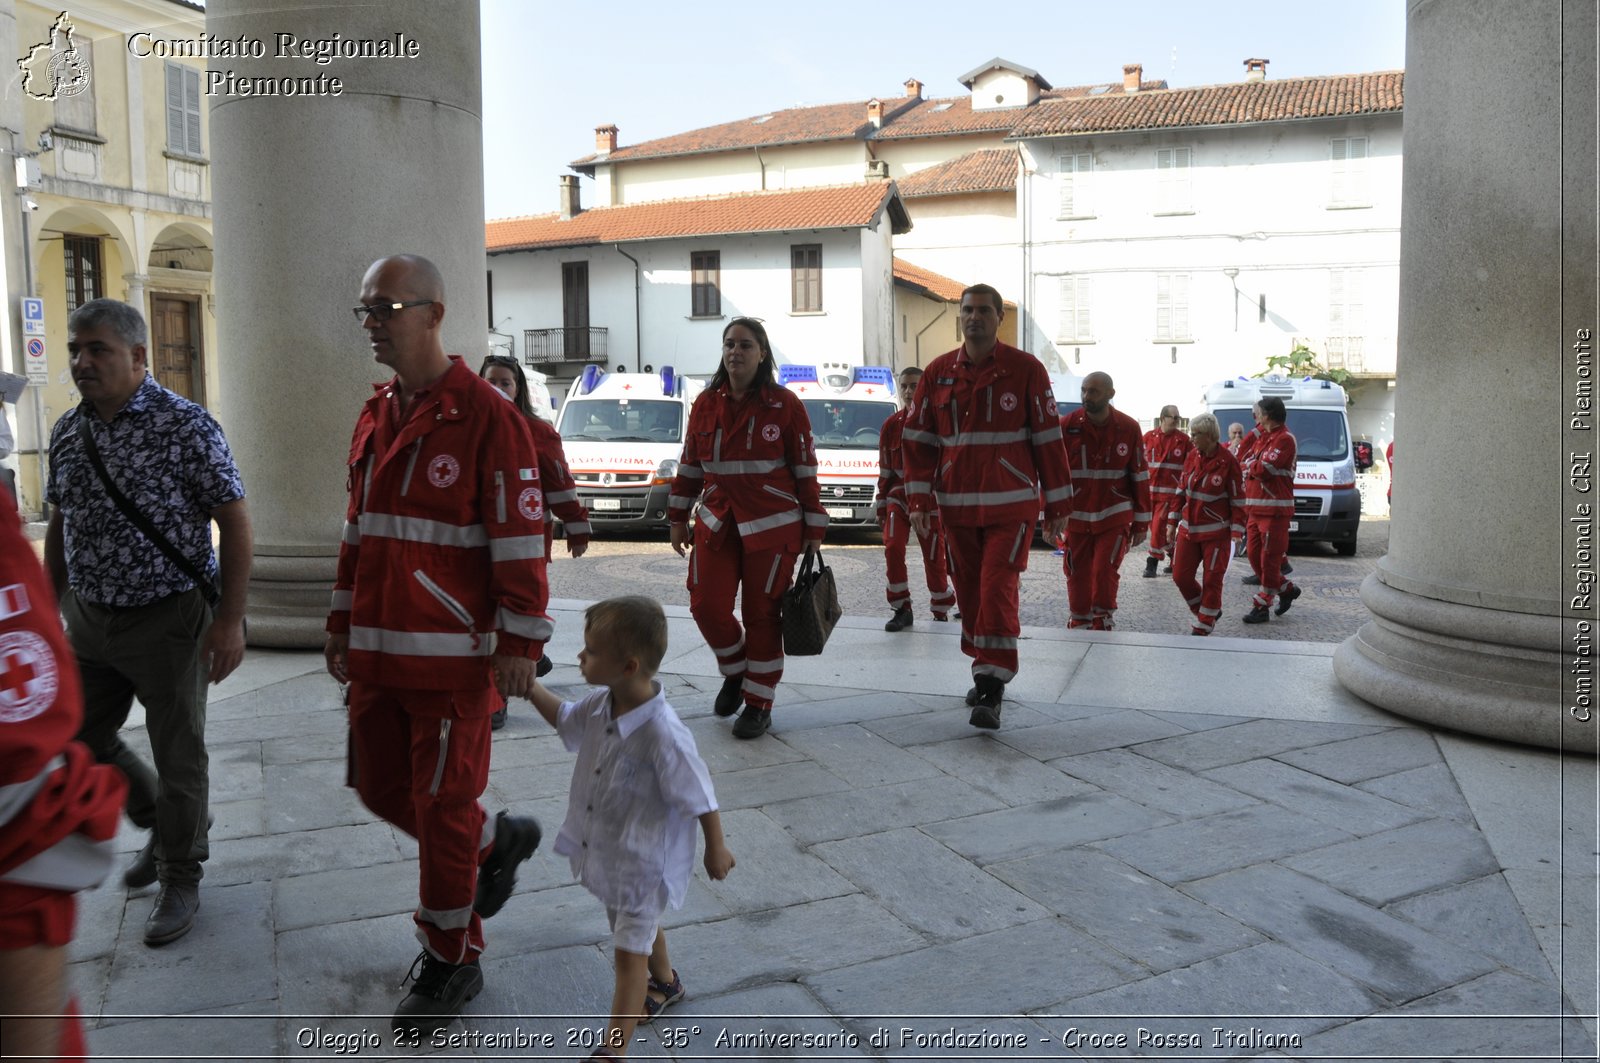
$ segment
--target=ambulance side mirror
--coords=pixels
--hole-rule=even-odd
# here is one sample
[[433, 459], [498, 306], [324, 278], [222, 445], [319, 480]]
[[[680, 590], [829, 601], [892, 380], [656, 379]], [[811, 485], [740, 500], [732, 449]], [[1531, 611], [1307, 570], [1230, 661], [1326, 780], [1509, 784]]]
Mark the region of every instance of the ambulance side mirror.
[[1354, 445], [1354, 460], [1356, 471], [1361, 472], [1371, 468], [1374, 464], [1374, 452], [1372, 443], [1365, 441], [1357, 441]]

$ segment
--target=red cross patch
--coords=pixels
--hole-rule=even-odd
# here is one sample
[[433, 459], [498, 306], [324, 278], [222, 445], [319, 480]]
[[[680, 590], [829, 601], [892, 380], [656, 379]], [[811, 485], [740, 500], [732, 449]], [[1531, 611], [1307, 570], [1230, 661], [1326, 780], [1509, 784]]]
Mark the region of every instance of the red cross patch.
[[431, 484], [436, 487], [443, 488], [449, 487], [458, 479], [460, 472], [459, 462], [451, 455], [440, 455], [431, 461], [428, 467], [428, 477]]
[[53, 704], [59, 684], [56, 662], [49, 645], [42, 637], [30, 631], [13, 631], [0, 635], [0, 723], [18, 723], [37, 717]]

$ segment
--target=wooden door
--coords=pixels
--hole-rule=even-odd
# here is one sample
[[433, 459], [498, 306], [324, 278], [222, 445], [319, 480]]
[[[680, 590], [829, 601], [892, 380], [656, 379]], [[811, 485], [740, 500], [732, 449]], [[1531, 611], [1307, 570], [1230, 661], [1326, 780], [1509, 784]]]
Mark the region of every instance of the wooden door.
[[150, 364], [158, 382], [172, 391], [203, 405], [202, 362], [198, 348], [197, 301], [172, 296], [154, 295], [151, 299], [151, 339]]
[[562, 264], [563, 295], [564, 358], [569, 361], [582, 360], [589, 356], [589, 317], [588, 262], [571, 262]]

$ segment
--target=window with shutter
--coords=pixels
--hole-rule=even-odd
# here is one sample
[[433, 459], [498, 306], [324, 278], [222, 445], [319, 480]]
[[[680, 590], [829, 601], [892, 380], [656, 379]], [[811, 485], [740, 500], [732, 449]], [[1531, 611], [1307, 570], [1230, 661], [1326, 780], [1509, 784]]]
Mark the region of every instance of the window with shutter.
[[821, 312], [823, 308], [822, 299], [822, 246], [818, 244], [791, 245], [792, 312]]
[[196, 157], [203, 157], [201, 113], [200, 72], [194, 68], [169, 62], [166, 66], [166, 111], [168, 148], [171, 152]]
[[1192, 149], [1186, 148], [1157, 149], [1157, 166], [1158, 188], [1157, 213], [1185, 213], [1192, 210], [1191, 187]]
[[1073, 275], [1060, 278], [1059, 290], [1058, 337], [1061, 341], [1093, 342], [1093, 334], [1091, 314], [1092, 292], [1091, 278], [1086, 275]]
[[69, 313], [83, 304], [101, 296], [101, 237], [68, 234], [63, 237], [63, 255], [65, 270], [65, 289], [67, 308]]
[[691, 317], [716, 317], [721, 315], [720, 300], [720, 251], [691, 252]]
[[1063, 219], [1092, 216], [1092, 211], [1088, 194], [1090, 183], [1089, 175], [1093, 169], [1092, 155], [1087, 153], [1058, 156], [1058, 179], [1059, 201], [1058, 218]]
[[1163, 341], [1190, 341], [1188, 302], [1189, 274], [1158, 274], [1156, 278], [1156, 339]]
[[1329, 299], [1327, 349], [1327, 363], [1329, 367], [1361, 372], [1365, 325], [1364, 300], [1364, 273], [1359, 270], [1336, 270], [1329, 270]]
[[[93, 43], [79, 39], [75, 48], [77, 60], [86, 83], [71, 93], [58, 92], [54, 104], [54, 124], [66, 129], [92, 133], [96, 133], [95, 80], [93, 57]], [[63, 74], [70, 72], [72, 67], [68, 63], [63, 70]]]
[[1367, 162], [1369, 150], [1368, 137], [1335, 138], [1330, 141], [1331, 173], [1330, 201], [1333, 206], [1370, 206], [1367, 176]]

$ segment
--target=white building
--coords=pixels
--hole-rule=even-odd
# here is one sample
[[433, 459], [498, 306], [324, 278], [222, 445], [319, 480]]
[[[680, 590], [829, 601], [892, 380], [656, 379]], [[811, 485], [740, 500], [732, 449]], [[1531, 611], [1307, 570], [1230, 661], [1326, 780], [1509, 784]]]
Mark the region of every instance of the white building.
[[879, 180], [851, 185], [667, 200], [580, 210], [576, 201], [576, 178], [565, 178], [566, 210], [556, 213], [487, 223], [491, 328], [510, 335], [515, 356], [552, 376], [553, 390], [560, 392], [590, 361], [618, 371], [653, 371], [667, 364], [688, 375], [710, 375], [719, 365], [721, 332], [734, 316], [762, 318], [780, 362], [844, 361], [854, 364], [891, 364], [893, 341], [891, 237], [910, 225], [892, 182]]

